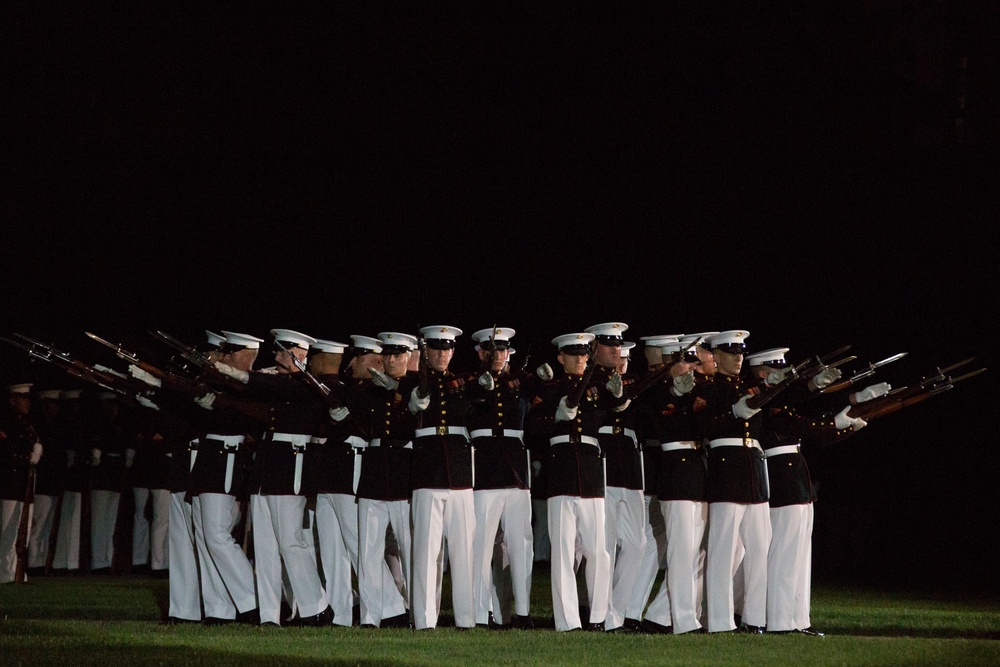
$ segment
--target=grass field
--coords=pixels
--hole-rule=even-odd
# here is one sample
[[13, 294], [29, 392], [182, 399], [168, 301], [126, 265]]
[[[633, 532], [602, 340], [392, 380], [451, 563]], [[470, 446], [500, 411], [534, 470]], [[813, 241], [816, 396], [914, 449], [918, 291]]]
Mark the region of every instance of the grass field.
[[[290, 628], [176, 626], [161, 624], [167, 597], [167, 581], [140, 577], [39, 578], [24, 586], [0, 586], [0, 665], [97, 664], [116, 665], [233, 665], [268, 664], [309, 665], [759, 665], [763, 666], [878, 665], [1000, 665], [1000, 607], [995, 600], [961, 601], [819, 588], [813, 595], [813, 623], [828, 633], [824, 638], [787, 635], [732, 635], [660, 636], [554, 632], [550, 629], [501, 632], [478, 629], [462, 632], [444, 626], [434, 631]], [[549, 580], [546, 572], [539, 572], [534, 585], [533, 615], [540, 620], [550, 619]]]

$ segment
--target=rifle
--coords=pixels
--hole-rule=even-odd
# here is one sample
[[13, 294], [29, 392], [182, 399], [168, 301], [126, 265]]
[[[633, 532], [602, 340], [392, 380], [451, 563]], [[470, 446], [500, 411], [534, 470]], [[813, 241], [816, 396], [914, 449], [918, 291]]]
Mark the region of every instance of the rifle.
[[35, 465], [29, 462], [27, 479], [16, 538], [16, 563], [14, 583], [18, 584], [26, 582], [26, 572], [28, 560], [28, 549], [29, 527], [34, 498], [35, 476]]
[[191, 363], [201, 371], [201, 375], [214, 384], [221, 384], [228, 390], [234, 390], [240, 392], [246, 391], [246, 386], [230, 377], [219, 372], [214, 366], [212, 359], [207, 355], [162, 331], [148, 332], [154, 337], [170, 346], [180, 354], [182, 358]]
[[566, 405], [570, 409], [578, 407], [584, 394], [587, 390], [594, 371], [598, 363], [592, 359], [596, 345], [596, 338], [595, 343], [591, 346], [591, 350], [589, 354], [591, 361], [586, 370], [579, 383], [572, 394], [567, 398]]
[[497, 356], [497, 352], [495, 344], [496, 329], [496, 325], [495, 323], [491, 331], [490, 342], [490, 351], [483, 363], [483, 367], [481, 372], [491, 372], [492, 368]]
[[215, 391], [202, 381], [189, 379], [159, 368], [143, 361], [120, 345], [113, 344], [90, 332], [85, 332], [87, 336], [99, 343], [115, 351], [117, 356], [160, 380], [165, 387], [190, 396], [196, 398], [211, 392], [216, 394], [216, 404], [220, 407], [241, 413], [260, 423], [266, 424], [270, 423], [271, 417], [270, 408], [260, 404], [248, 401], [235, 399]]
[[978, 375], [988, 369], [982, 368], [964, 374], [955, 378], [945, 375], [949, 371], [971, 362], [973, 357], [940, 370], [936, 375], [925, 378], [915, 385], [894, 390], [884, 396], [853, 406], [848, 413], [848, 417], [859, 417], [867, 421], [874, 418], [891, 414], [903, 408], [921, 402], [926, 399], [952, 389], [956, 383]]
[[702, 341], [697, 337], [684, 348], [672, 353], [671, 362], [635, 381], [630, 387], [626, 397], [630, 399], [634, 399], [642, 393], [658, 383], [663, 378], [670, 373], [672, 367], [682, 360], [686, 352]]
[[800, 376], [800, 372], [804, 369], [812, 362], [812, 358], [808, 358], [796, 366], [792, 367], [789, 372], [782, 381], [749, 398], [746, 403], [747, 407], [754, 409], [760, 409], [765, 405], [787, 389], [790, 385], [798, 380]]
[[426, 343], [422, 335], [418, 336], [418, 349], [419, 353], [418, 372], [419, 376], [418, 397], [423, 398], [429, 395], [429, 367], [427, 362]]
[[857, 372], [849, 378], [841, 380], [825, 387], [817, 392], [821, 394], [831, 393], [845, 389], [851, 386], [858, 381], [874, 374], [877, 369], [888, 364], [907, 356], [908, 352], [901, 352], [874, 363], [869, 363], [867, 369]]
[[128, 379], [109, 371], [101, 370], [82, 361], [75, 359], [68, 353], [19, 333], [13, 334], [26, 343], [0, 336], [0, 340], [27, 352], [32, 359], [38, 359], [51, 363], [70, 375], [132, 400], [133, 395], [141, 388], [131, 386]]

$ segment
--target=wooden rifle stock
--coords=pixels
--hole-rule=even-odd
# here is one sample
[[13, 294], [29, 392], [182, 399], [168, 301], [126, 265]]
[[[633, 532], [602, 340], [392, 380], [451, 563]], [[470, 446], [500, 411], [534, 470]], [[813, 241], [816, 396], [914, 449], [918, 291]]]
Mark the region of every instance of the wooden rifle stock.
[[16, 564], [14, 582], [18, 584], [26, 582], [26, 574], [28, 558], [29, 521], [34, 498], [35, 476], [35, 465], [29, 462], [28, 474], [18, 527], [16, 539]]

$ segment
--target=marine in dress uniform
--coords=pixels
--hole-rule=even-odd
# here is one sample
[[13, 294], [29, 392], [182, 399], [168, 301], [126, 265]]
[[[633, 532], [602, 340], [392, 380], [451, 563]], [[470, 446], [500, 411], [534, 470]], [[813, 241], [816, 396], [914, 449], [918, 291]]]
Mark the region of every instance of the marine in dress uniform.
[[678, 634], [701, 630], [702, 593], [704, 580], [704, 537], [708, 516], [705, 461], [692, 409], [693, 399], [691, 393], [697, 382], [694, 372], [697, 355], [693, 348], [677, 361], [667, 360], [701, 338], [697, 335], [684, 337], [666, 343], [663, 348], [664, 361], [673, 365], [664, 383], [648, 392], [647, 400], [660, 450], [660, 464], [655, 484], [661, 519], [666, 538], [666, 574], [657, 595], [648, 608], [643, 627], [644, 631], [659, 634], [671, 632]]
[[39, 462], [43, 453], [43, 447], [38, 438], [29, 415], [31, 400], [30, 393], [32, 385], [26, 382], [6, 387], [7, 403], [0, 419], [0, 584], [14, 582], [17, 568], [17, 538], [22, 512], [28, 512], [30, 521], [31, 506], [26, 507], [24, 502], [31, 468]]
[[[765, 408], [760, 437], [767, 464], [770, 489], [769, 509], [772, 531], [768, 554], [767, 607], [767, 631], [780, 633], [795, 632], [810, 635], [822, 635], [811, 627], [810, 612], [811, 582], [811, 554], [814, 490], [806, 461], [801, 451], [803, 440], [814, 446], [826, 446], [842, 440], [866, 425], [863, 420], [846, 416], [850, 405], [835, 416], [808, 416], [800, 413], [794, 405], [809, 392], [792, 389], [806, 385], [797, 383], [780, 397], [780, 404]], [[789, 365], [785, 357], [790, 348], [774, 348], [748, 355], [747, 362], [751, 372], [768, 387], [784, 381]], [[879, 396], [889, 391], [889, 385], [880, 383], [855, 394], [867, 399]], [[816, 389], [815, 377], [809, 388]]]
[[603, 416], [601, 394], [597, 386], [586, 387], [578, 406], [571, 407], [566, 403], [583, 381], [594, 335], [584, 332], [559, 335], [551, 341], [559, 351], [557, 358], [563, 367], [563, 376], [547, 385], [536, 399], [528, 417], [529, 429], [547, 440], [549, 447], [542, 463], [547, 475], [549, 536], [551, 544], [551, 579], [555, 627], [559, 632], [581, 629], [575, 570], [575, 550], [578, 542], [586, 563], [586, 579], [589, 601], [590, 615], [585, 627], [592, 631], [603, 631], [608, 609], [611, 571], [605, 533], [605, 488], [604, 467], [597, 435]]
[[[290, 594], [289, 602], [301, 625], [330, 626], [333, 613], [319, 575], [312, 529], [313, 512], [307, 508], [307, 499], [316, 494], [306, 464], [306, 451], [319, 423], [326, 418], [327, 407], [293, 359], [303, 361], [315, 338], [287, 329], [272, 329], [271, 333], [281, 348], [275, 354], [278, 373], [247, 372], [231, 374], [235, 379], [246, 382], [250, 397], [269, 401], [272, 409], [272, 419], [256, 449], [255, 479], [251, 497], [256, 580], [261, 622], [280, 624], [283, 565]], [[225, 364], [216, 363], [216, 368], [224, 374], [231, 375]]]
[[121, 494], [125, 488], [125, 452], [131, 442], [121, 411], [118, 395], [112, 392], [100, 392], [97, 397], [98, 405], [90, 427], [92, 478], [91, 505], [91, 572], [95, 574], [110, 574], [114, 553], [114, 538]]
[[152, 418], [159, 409], [148, 397], [139, 394], [137, 400], [144, 409], [138, 416], [140, 420], [138, 437], [130, 450], [126, 450], [126, 466], [130, 472], [134, 502], [132, 553], [132, 572], [149, 570], [155, 577], [168, 574], [168, 523], [170, 499], [169, 483], [170, 467], [170, 449], [162, 434], [151, 429], [154, 423]]
[[595, 335], [596, 345], [594, 361], [598, 365], [592, 379], [598, 386], [605, 385], [619, 404], [606, 411], [597, 435], [605, 465], [606, 478], [605, 493], [605, 519], [606, 549], [611, 561], [612, 577], [605, 631], [635, 631], [623, 626], [628, 607], [631, 602], [640, 571], [646, 543], [646, 529], [648, 525], [647, 505], [644, 492], [643, 454], [635, 427], [635, 412], [629, 409], [630, 400], [624, 396], [624, 388], [632, 380], [623, 378], [627, 365], [622, 356], [623, 334], [629, 327], [620, 321], [589, 326], [585, 331]]
[[36, 466], [35, 492], [28, 546], [28, 573], [36, 576], [44, 574], [49, 554], [50, 539], [65, 481], [65, 438], [59, 417], [61, 391], [49, 389], [38, 392], [32, 406], [32, 418], [40, 441], [45, 443], [45, 453]]
[[[401, 392], [400, 385], [406, 374], [412, 352], [417, 348], [417, 337], [397, 332], [380, 332], [377, 341], [354, 335], [355, 357], [351, 362], [353, 374], [363, 380], [362, 368], [373, 376], [372, 387], [365, 384], [354, 387], [357, 397], [354, 403], [360, 412], [367, 403], [370, 423], [368, 445], [363, 453], [358, 491], [359, 551], [358, 578], [362, 627], [382, 627], [400, 624], [409, 605], [411, 586], [411, 530], [410, 515], [412, 444], [414, 419]], [[403, 581], [390, 584], [384, 575], [388, 560], [398, 562]], [[381, 349], [381, 371], [372, 356], [377, 348]], [[391, 530], [393, 542], [387, 540]]]
[[452, 588], [452, 602], [456, 628], [472, 628], [476, 623], [474, 598], [473, 545], [475, 530], [475, 514], [473, 490], [474, 455], [467, 426], [469, 404], [464, 378], [450, 373], [449, 366], [460, 330], [451, 326], [436, 325], [421, 328], [428, 379], [427, 395], [421, 395], [419, 382], [403, 395], [409, 396], [408, 408], [416, 417], [413, 444], [411, 513], [413, 525], [413, 615], [416, 630], [436, 627], [439, 614], [438, 584], [441, 574], [444, 540], [447, 545], [448, 564]]
[[746, 402], [760, 391], [756, 381], [744, 379], [740, 376], [748, 331], [732, 329], [713, 336], [709, 341], [717, 366], [713, 382], [695, 388], [693, 409], [702, 435], [708, 442], [708, 472], [707, 491], [709, 511], [706, 581], [709, 632], [736, 631], [733, 583], [740, 543], [745, 549], [743, 561], [745, 597], [741, 612], [743, 632], [762, 633], [766, 622], [767, 551], [771, 536], [768, 502], [767, 472], [763, 452], [757, 437], [762, 419], [760, 409], [750, 407]]
[[309, 371], [330, 390], [330, 395], [340, 405], [327, 409], [327, 418], [322, 420], [310, 441], [306, 463], [316, 491], [316, 521], [318, 545], [326, 592], [333, 612], [332, 624], [349, 628], [353, 623], [355, 599], [351, 575], [358, 571], [358, 518], [356, 492], [360, 471], [361, 453], [367, 445], [366, 433], [352, 413], [363, 414], [360, 410], [352, 411], [347, 404], [347, 388], [340, 378], [340, 369], [347, 344], [317, 338], [310, 346]]
[[[211, 624], [234, 621], [250, 624], [264, 622], [259, 612], [254, 582], [254, 571], [244, 551], [232, 535], [241, 514], [239, 502], [247, 497], [252, 456], [247, 435], [261, 432], [264, 426], [233, 410], [214, 407], [214, 392], [196, 399], [196, 404], [211, 411], [199, 420], [201, 435], [188, 441], [187, 457], [191, 465], [188, 484], [198, 561], [205, 622]], [[219, 350], [219, 361], [231, 368], [248, 373], [257, 357], [262, 339], [246, 334], [224, 331], [225, 341]], [[174, 516], [185, 514], [185, 508], [175, 506]], [[185, 536], [175, 533], [175, 538], [182, 544]], [[175, 454], [184, 455], [181, 447]]]
[[[524, 423], [535, 377], [521, 372], [512, 372], [510, 366], [511, 340], [516, 331], [506, 326], [479, 330], [472, 335], [481, 362], [490, 366], [466, 378], [470, 407], [468, 427], [475, 454], [474, 486], [475, 534], [473, 547], [475, 586], [476, 625], [489, 625], [491, 612], [495, 623], [524, 629], [534, 627], [529, 611], [533, 552], [529, 454], [524, 442]], [[505, 558], [509, 563], [509, 572], [514, 604], [513, 619], [504, 615], [496, 584], [503, 578], [503, 562]], [[503, 549], [494, 548], [499, 538]]]
[[61, 463], [64, 467], [64, 489], [62, 494], [55, 550], [52, 562], [53, 573], [70, 574], [79, 573], [81, 558], [82, 519], [84, 503], [89, 504], [89, 497], [83, 497], [90, 481], [89, 449], [86, 445], [81, 401], [82, 389], [73, 389], [60, 392], [61, 409], [59, 419], [60, 431], [64, 440], [64, 458]]

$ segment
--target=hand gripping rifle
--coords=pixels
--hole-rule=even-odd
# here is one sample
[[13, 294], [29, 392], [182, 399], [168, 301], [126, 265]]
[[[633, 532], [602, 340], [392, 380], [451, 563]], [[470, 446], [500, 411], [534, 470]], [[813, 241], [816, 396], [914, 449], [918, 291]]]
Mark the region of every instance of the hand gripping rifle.
[[497, 356], [497, 352], [495, 343], [496, 329], [496, 323], [491, 330], [491, 334], [489, 343], [490, 347], [489, 353], [483, 363], [483, 367], [481, 373], [486, 372], [491, 372], [492, 368]]
[[849, 417], [859, 417], [867, 421], [874, 418], [891, 414], [903, 408], [915, 404], [953, 388], [955, 384], [985, 372], [986, 368], [981, 368], [953, 378], [947, 374], [952, 371], [971, 362], [975, 358], [970, 358], [941, 369], [937, 369], [937, 374], [924, 378], [915, 385], [896, 389], [881, 397], [855, 405], [848, 412]]
[[418, 338], [418, 349], [419, 353], [418, 368], [419, 379], [418, 392], [419, 397], [423, 398], [429, 395], [429, 368], [426, 351], [427, 347], [424, 337], [421, 334]]
[[193, 380], [159, 368], [143, 361], [135, 354], [92, 333], [85, 332], [87, 336], [104, 346], [114, 350], [118, 357], [137, 367], [161, 381], [164, 387], [195, 398], [199, 397], [211, 392], [216, 394], [216, 404], [220, 407], [241, 413], [260, 423], [266, 424], [270, 423], [271, 417], [269, 408], [261, 404], [232, 398], [216, 391], [200, 380]]
[[800, 376], [800, 372], [813, 362], [810, 358], [791, 368], [783, 380], [776, 385], [774, 385], [749, 398], [746, 403], [747, 407], [754, 409], [759, 409], [771, 401], [784, 391], [792, 384], [798, 380]]
[[672, 368], [683, 359], [686, 352], [701, 342], [701, 338], [696, 338], [683, 349], [672, 353], [672, 358], [670, 362], [665, 364], [660, 368], [653, 372], [649, 373], [635, 381], [629, 388], [627, 392], [626, 398], [633, 399], [645, 391], [654, 386], [662, 379], [669, 374]]
[[228, 390], [234, 390], [238, 392], [246, 392], [246, 386], [240, 382], [219, 372], [214, 366], [212, 359], [207, 355], [193, 347], [184, 343], [163, 331], [148, 332], [154, 337], [176, 350], [184, 360], [188, 361], [200, 370], [202, 375], [213, 384], [221, 384]]
[[860, 380], [869, 377], [875, 373], [876, 369], [903, 358], [909, 353], [901, 352], [874, 363], [869, 363], [867, 368], [857, 372], [849, 378], [844, 379], [827, 386], [817, 392], [821, 394], [828, 394], [848, 388]]

